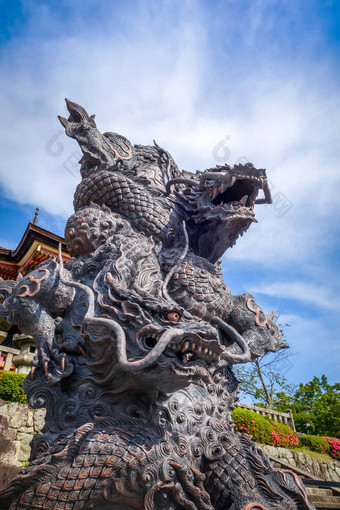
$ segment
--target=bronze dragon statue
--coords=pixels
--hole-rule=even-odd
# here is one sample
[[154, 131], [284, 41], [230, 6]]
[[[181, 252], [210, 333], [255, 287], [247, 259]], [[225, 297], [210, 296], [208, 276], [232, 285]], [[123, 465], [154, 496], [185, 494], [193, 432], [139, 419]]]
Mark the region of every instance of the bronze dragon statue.
[[[233, 296], [222, 278], [219, 258], [254, 221], [254, 205], [271, 201], [264, 169], [259, 171], [251, 165], [225, 166], [193, 174], [179, 170], [169, 153], [158, 146], [134, 146], [123, 136], [113, 133], [99, 133], [93, 117], [77, 104], [67, 101], [70, 118], [60, 118], [67, 134], [77, 140], [82, 150], [81, 171], [82, 179], [74, 195], [75, 212], [66, 223], [65, 237], [72, 260], [64, 266], [60, 251], [59, 260], [43, 264], [17, 282], [1, 282], [0, 291], [4, 299], [0, 315], [35, 337], [39, 351], [25, 384], [30, 406], [47, 408], [45, 428], [33, 440], [29, 465], [0, 493], [0, 508], [12, 510], [42, 509], [153, 510], [310, 510], [314, 508], [301, 482], [294, 473], [275, 470], [268, 458], [248, 435], [235, 433], [231, 413], [235, 403], [238, 384], [231, 366], [286, 347], [272, 315], [266, 315], [249, 294]], [[257, 198], [261, 189], [265, 197]]]

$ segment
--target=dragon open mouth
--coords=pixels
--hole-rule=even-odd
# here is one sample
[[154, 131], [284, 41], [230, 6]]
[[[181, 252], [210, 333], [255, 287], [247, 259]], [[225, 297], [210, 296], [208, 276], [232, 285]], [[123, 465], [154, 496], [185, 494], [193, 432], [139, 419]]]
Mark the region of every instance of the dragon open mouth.
[[219, 353], [216, 349], [216, 346], [211, 346], [206, 342], [200, 339], [191, 340], [188, 338], [184, 338], [180, 344], [170, 344], [169, 348], [173, 350], [177, 357], [183, 364], [187, 364], [188, 362], [192, 362], [201, 360], [208, 364], [219, 360]]
[[[245, 165], [236, 165], [232, 168], [227, 165], [196, 174], [195, 178], [175, 178], [168, 182], [166, 186], [167, 194], [171, 193], [172, 187], [176, 185], [182, 187], [174, 190], [174, 195], [176, 199], [176, 207], [179, 215], [185, 218], [189, 239], [190, 248], [196, 255], [206, 258], [209, 262], [214, 263], [222, 256], [225, 251], [236, 243], [237, 238], [245, 232], [253, 222], [257, 222], [254, 211], [255, 204], [266, 204], [272, 201], [265, 170], [255, 168], [250, 162]], [[261, 189], [263, 193], [263, 198], [257, 198]]]
[[[185, 334], [184, 337], [181, 333], [176, 339], [176, 335], [171, 343], [170, 341], [164, 353], [170, 355], [175, 355], [180, 362], [185, 365], [193, 362], [202, 361], [208, 365], [214, 362], [218, 362], [222, 350], [217, 340], [204, 340], [197, 334]], [[143, 333], [139, 338], [142, 347], [143, 347], [147, 350], [152, 350], [157, 344], [164, 332], [164, 329], [157, 329], [152, 327], [143, 328]]]
[[213, 186], [211, 198], [211, 201], [214, 206], [222, 205], [231, 206], [235, 209], [242, 207], [249, 207], [253, 208], [258, 194], [258, 186], [256, 185], [261, 183], [248, 179], [236, 179], [236, 182], [230, 187], [226, 188], [226, 184], [222, 183], [218, 186]]

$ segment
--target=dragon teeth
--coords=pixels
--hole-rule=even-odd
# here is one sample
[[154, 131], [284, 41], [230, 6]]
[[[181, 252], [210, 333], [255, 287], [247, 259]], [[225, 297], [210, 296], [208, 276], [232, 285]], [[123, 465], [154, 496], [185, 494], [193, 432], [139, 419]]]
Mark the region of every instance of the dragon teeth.
[[212, 194], [212, 196], [211, 197], [213, 201], [216, 197], [218, 193], [218, 189], [214, 188]]
[[248, 195], [244, 195], [239, 202], [239, 204], [244, 205], [246, 205], [248, 199]]
[[183, 347], [182, 352], [184, 352], [188, 350], [190, 346], [190, 342], [189, 341], [185, 342], [185, 343]]
[[195, 353], [199, 354], [203, 354], [207, 357], [212, 361], [216, 360], [218, 358], [218, 354], [208, 347], [203, 346], [194, 341], [186, 340], [181, 348], [179, 344], [171, 343], [170, 342], [169, 347], [176, 352], [180, 352], [181, 356], [180, 358], [183, 363], [186, 364], [192, 359], [197, 359], [197, 357], [195, 358]]

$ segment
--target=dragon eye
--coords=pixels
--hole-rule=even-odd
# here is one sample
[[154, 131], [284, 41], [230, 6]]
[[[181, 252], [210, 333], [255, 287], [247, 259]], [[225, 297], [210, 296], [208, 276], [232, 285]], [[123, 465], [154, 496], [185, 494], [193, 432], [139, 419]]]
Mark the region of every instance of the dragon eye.
[[79, 276], [81, 272], [81, 266], [75, 266], [73, 269], [73, 273], [75, 276]]
[[179, 321], [181, 318], [180, 314], [176, 311], [170, 311], [172, 312], [168, 312], [167, 315], [168, 320], [175, 322], [179, 322]]

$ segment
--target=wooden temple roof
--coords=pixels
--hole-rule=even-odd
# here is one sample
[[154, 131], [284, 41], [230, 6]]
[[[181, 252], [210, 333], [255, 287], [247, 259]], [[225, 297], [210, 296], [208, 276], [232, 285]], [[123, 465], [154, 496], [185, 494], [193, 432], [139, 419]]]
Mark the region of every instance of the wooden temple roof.
[[25, 232], [16, 249], [12, 250], [0, 246], [0, 277], [4, 279], [16, 279], [19, 272], [24, 275], [32, 270], [42, 262], [50, 258], [58, 257], [58, 244], [62, 243], [62, 255], [65, 262], [71, 259], [63, 238], [44, 229], [35, 224], [30, 222], [27, 227]]

